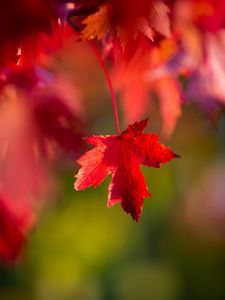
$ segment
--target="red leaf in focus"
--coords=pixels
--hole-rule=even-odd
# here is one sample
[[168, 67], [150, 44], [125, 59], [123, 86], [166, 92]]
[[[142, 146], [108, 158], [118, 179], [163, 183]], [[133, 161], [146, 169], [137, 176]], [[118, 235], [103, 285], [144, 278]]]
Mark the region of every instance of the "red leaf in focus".
[[119, 202], [126, 213], [129, 213], [135, 221], [139, 220], [141, 214], [143, 202], [143, 198], [150, 196], [145, 180], [140, 169], [140, 164], [151, 167], [159, 168], [161, 163], [165, 163], [177, 156], [167, 147], [159, 143], [157, 135], [149, 133], [145, 134], [142, 132], [147, 125], [148, 119], [129, 126], [120, 136], [113, 135], [101, 136], [95, 136], [87, 138], [87, 142], [95, 146], [95, 148], [85, 153], [78, 161], [81, 168], [76, 176], [75, 189], [82, 190], [92, 185], [96, 187], [104, 180], [107, 175], [112, 174], [112, 181], [109, 187], [108, 206], [109, 207]]

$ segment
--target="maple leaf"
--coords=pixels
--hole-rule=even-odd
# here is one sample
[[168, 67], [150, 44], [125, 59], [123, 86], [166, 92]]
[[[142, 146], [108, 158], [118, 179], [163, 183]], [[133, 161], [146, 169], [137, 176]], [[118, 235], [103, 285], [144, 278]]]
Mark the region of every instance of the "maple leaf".
[[99, 8], [99, 9], [96, 13], [92, 14], [86, 18], [83, 22], [83, 23], [85, 26], [85, 27], [82, 32], [82, 35], [84, 39], [88, 39], [91, 37], [97, 37], [97, 39], [100, 39], [104, 37], [105, 35], [109, 30], [110, 25], [109, 23], [108, 10], [108, 6], [104, 5], [103, 6]]
[[[128, 48], [130, 48], [130, 44], [136, 46], [136, 42], [144, 37], [153, 42], [160, 36], [167, 37], [171, 35], [169, 14], [171, 9], [161, 0], [148, 1], [140, 0], [121, 0], [108, 0], [106, 1], [95, 1], [95, 10], [85, 16], [82, 22], [84, 26], [81, 35], [84, 40], [95, 39], [102, 40], [105, 47], [107, 43], [107, 38], [111, 35], [120, 42], [123, 52]], [[81, 8], [85, 9], [85, 4], [81, 3]]]
[[170, 39], [160, 43], [157, 47], [147, 47], [144, 42], [142, 49], [147, 48], [145, 51], [139, 49], [132, 58], [128, 61], [125, 59], [119, 61], [113, 68], [113, 74], [114, 84], [121, 96], [120, 98], [122, 106], [125, 124], [133, 123], [136, 119], [141, 119], [148, 109], [151, 113], [154, 109], [154, 97], [152, 97], [152, 92], [157, 95], [157, 99], [159, 103], [160, 114], [162, 119], [162, 136], [168, 139], [172, 134], [178, 119], [181, 115], [182, 94], [179, 82], [174, 77], [169, 74], [160, 74], [160, 76], [154, 75], [159, 66], [165, 67], [165, 63], [173, 54], [175, 50], [175, 39], [174, 41]]
[[141, 215], [144, 198], [150, 196], [144, 177], [141, 172], [140, 168], [140, 164], [150, 167], [159, 168], [161, 163], [165, 163], [178, 156], [171, 151], [170, 148], [159, 143], [157, 135], [150, 133], [144, 134], [142, 130], [147, 126], [148, 120], [144, 120], [129, 126], [120, 136], [113, 135], [99, 136], [94, 136], [87, 138], [87, 142], [96, 147], [87, 152], [77, 161], [81, 167], [76, 177], [75, 190], [83, 190], [92, 185], [96, 188], [111, 172], [112, 176], [112, 181], [109, 187], [108, 207], [120, 202], [125, 212], [130, 214], [135, 221], [138, 221]]
[[[82, 136], [83, 127], [82, 122], [78, 115], [82, 111], [78, 101], [74, 101], [77, 95], [73, 86], [61, 78], [51, 77], [51, 73], [47, 72], [40, 68], [36, 70], [32, 68], [17, 68], [10, 72], [0, 94], [0, 163], [0, 178], [1, 184], [7, 192], [10, 198], [35, 202], [37, 197], [42, 197], [55, 185], [51, 175], [52, 166], [56, 159], [60, 153], [60, 148], [74, 157], [78, 157], [81, 152], [83, 143]], [[14, 171], [20, 169], [20, 176]]]

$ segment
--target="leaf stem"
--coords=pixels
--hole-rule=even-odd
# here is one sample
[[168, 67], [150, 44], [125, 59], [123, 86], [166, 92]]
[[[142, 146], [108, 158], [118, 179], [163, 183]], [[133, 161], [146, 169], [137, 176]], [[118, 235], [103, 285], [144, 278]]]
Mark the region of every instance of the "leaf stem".
[[[115, 93], [112, 82], [111, 78], [105, 64], [103, 59], [96, 45], [90, 40], [89, 39], [88, 43], [92, 49], [106, 77], [109, 89], [111, 94], [112, 104], [113, 104], [114, 118], [116, 129], [119, 136], [121, 134], [121, 130], [120, 130], [118, 113], [116, 96]], [[79, 27], [71, 20], [71, 15], [67, 20], [70, 25], [78, 32], [80, 31]]]
[[106, 77], [108, 84], [110, 90], [113, 107], [114, 113], [114, 119], [118, 135], [122, 134], [121, 133], [121, 130], [120, 130], [118, 113], [116, 96], [115, 93], [110, 75], [109, 74], [105, 64], [97, 47], [92, 41], [88, 41], [88, 42], [96, 56], [99, 62]]

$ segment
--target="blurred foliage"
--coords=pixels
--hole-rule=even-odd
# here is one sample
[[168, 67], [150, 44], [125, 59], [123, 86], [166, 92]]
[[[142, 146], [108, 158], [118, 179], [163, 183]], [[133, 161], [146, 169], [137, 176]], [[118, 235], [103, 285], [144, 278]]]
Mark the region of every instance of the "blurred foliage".
[[[214, 201], [225, 197], [225, 188], [222, 183], [217, 187], [218, 175], [224, 183], [225, 173], [216, 166], [224, 166], [224, 151], [225, 123], [222, 115], [215, 127], [194, 105], [186, 106], [173, 136], [169, 142], [171, 146], [182, 157], [159, 169], [142, 168], [152, 197], [145, 201], [142, 218], [137, 225], [116, 205], [110, 209], [106, 209], [108, 179], [97, 189], [92, 188], [83, 192], [74, 192], [73, 187], [73, 177], [77, 167], [71, 162], [59, 165], [57, 172], [60, 186], [54, 201], [50, 201], [49, 207], [39, 222], [28, 243], [23, 259], [13, 267], [0, 266], [0, 299], [5, 300], [129, 300], [225, 300], [225, 205], [224, 201], [217, 201], [218, 209], [208, 210], [206, 216], [206, 207], [214, 207]], [[111, 108], [107, 102], [109, 97], [104, 94], [104, 101], [89, 103], [85, 99], [90, 99], [89, 93], [95, 98], [97, 93], [92, 82], [83, 95], [89, 116], [87, 118], [89, 127], [96, 133], [110, 133], [114, 131]], [[92, 79], [103, 82], [101, 75], [94, 76], [84, 71], [79, 64], [74, 66], [79, 74], [88, 82]], [[150, 123], [151, 130], [159, 132], [159, 116], [156, 114]], [[70, 61], [62, 65], [66, 72], [74, 71]], [[209, 206], [204, 205], [206, 191], [210, 191]], [[201, 179], [212, 170], [214, 175], [209, 179]], [[188, 205], [192, 199], [196, 200], [196, 205]], [[216, 231], [221, 232], [215, 239], [214, 236]]]

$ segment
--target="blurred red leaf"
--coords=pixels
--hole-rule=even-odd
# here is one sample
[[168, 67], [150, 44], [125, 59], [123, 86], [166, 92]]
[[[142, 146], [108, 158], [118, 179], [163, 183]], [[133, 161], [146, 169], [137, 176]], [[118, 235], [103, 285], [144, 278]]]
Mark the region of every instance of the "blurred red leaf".
[[[92, 8], [83, 21], [84, 27], [82, 31], [82, 37], [85, 39], [91, 39], [95, 38], [99, 39], [103, 39], [103, 43], [106, 48], [108, 48], [108, 41], [105, 37], [113, 36], [115, 40], [114, 43], [116, 46], [116, 39], [119, 39], [121, 45], [123, 50], [132, 47], [137, 47], [137, 43], [139, 39], [146, 38], [147, 40], [154, 41], [157, 36], [160, 35], [165, 37], [169, 37], [171, 32], [170, 27], [170, 20], [168, 15], [170, 11], [167, 5], [161, 0], [146, 1], [128, 0], [115, 0], [109, 1], [96, 1], [92, 4]], [[81, 1], [81, 5], [80, 7], [87, 10], [85, 2]]]
[[181, 115], [182, 93], [179, 81], [169, 75], [162, 74], [159, 78], [154, 77], [154, 71], [158, 65], [164, 65], [166, 59], [172, 55], [176, 48], [175, 45], [176, 39], [167, 39], [156, 47], [149, 47], [145, 44], [143, 45], [144, 51], [137, 51], [130, 61], [122, 60], [115, 65], [113, 69], [113, 76], [116, 88], [120, 92], [123, 111], [124, 123], [129, 124], [143, 117], [148, 110], [152, 112], [154, 99], [152, 92], [156, 93], [159, 104], [160, 112], [162, 120], [162, 136], [168, 139], [172, 134], [178, 119]]
[[18, 258], [21, 253], [26, 242], [28, 232], [29, 232], [34, 222], [34, 218], [33, 213], [29, 210], [27, 206], [26, 207], [19, 206], [14, 203], [4, 195], [1, 194], [0, 197], [0, 259], [8, 263], [13, 262]]
[[8, 0], [0, 2], [0, 67], [5, 66], [8, 62], [17, 61], [20, 54], [19, 52], [25, 50], [27, 56], [28, 49], [32, 48], [36, 53], [38, 50], [34, 48], [39, 44], [38, 40], [41, 35], [50, 35], [53, 33], [54, 27], [57, 22], [57, 17], [56, 12], [51, 0]]

